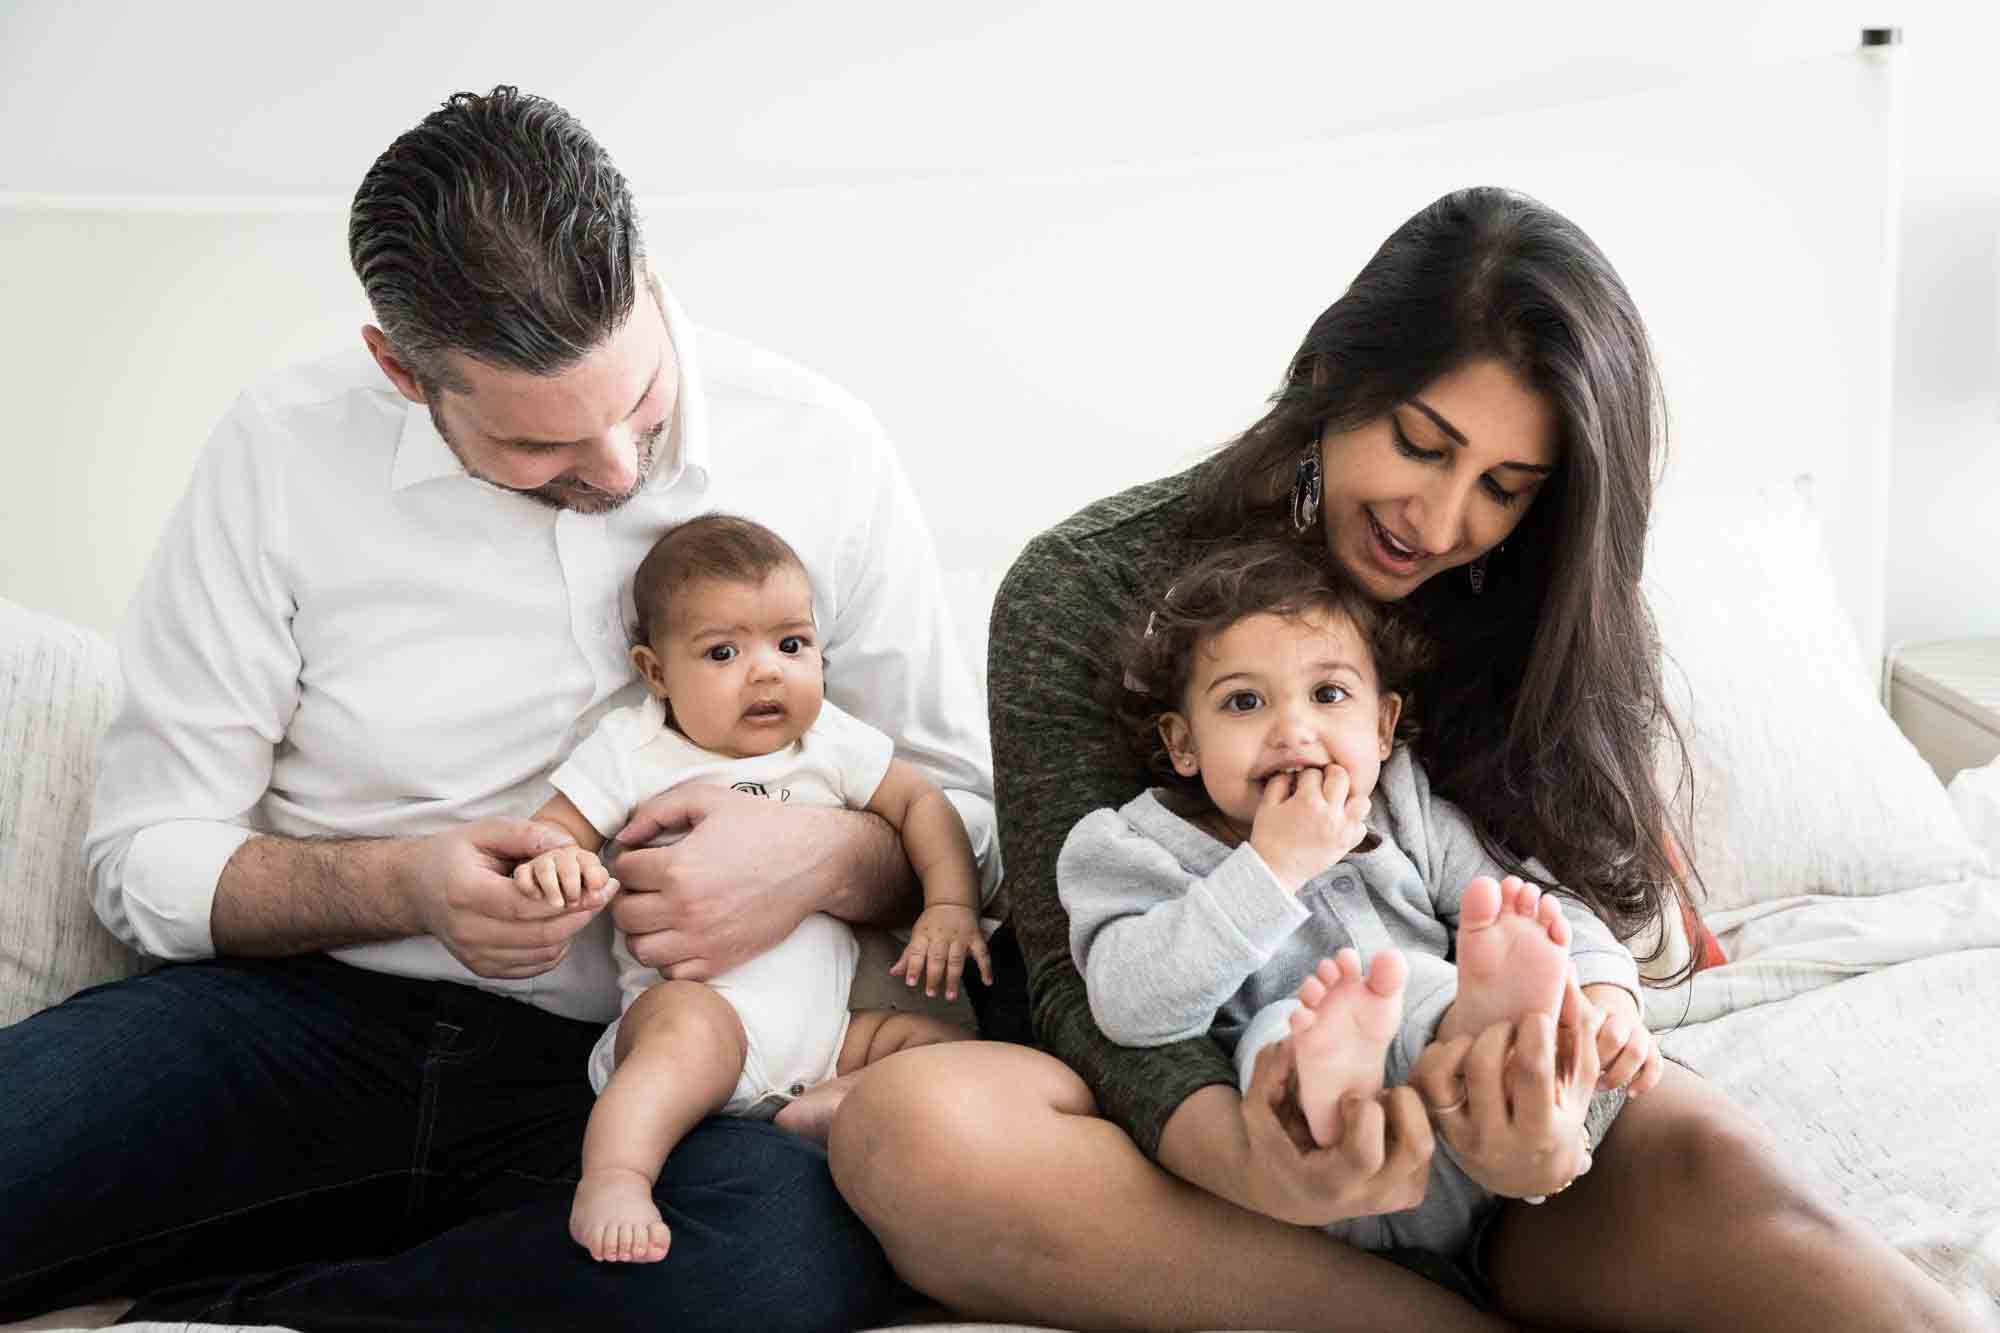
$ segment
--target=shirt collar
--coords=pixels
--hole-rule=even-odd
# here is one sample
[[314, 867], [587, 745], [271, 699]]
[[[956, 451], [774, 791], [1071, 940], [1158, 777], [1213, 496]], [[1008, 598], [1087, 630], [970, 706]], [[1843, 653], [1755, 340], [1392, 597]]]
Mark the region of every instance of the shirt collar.
[[[685, 479], [698, 491], [709, 483], [707, 414], [695, 330], [671, 292], [660, 285], [664, 317], [678, 368], [679, 382], [675, 413], [665, 441], [666, 455], [647, 483], [647, 493], [664, 493]], [[469, 475], [438, 431], [426, 403], [406, 403], [391, 479], [392, 492], [440, 478]]]

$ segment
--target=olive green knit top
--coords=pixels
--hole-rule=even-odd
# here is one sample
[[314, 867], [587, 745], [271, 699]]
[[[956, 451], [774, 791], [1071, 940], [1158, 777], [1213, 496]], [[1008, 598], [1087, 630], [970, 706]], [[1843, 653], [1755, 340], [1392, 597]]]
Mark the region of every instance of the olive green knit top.
[[1180, 1103], [1204, 1085], [1236, 1083], [1233, 1064], [1207, 1037], [1149, 1049], [1119, 1047], [1101, 1033], [1090, 1011], [1084, 983], [1072, 960], [1068, 917], [1059, 899], [1054, 868], [1071, 828], [1097, 808], [1121, 806], [1154, 782], [1122, 739], [1105, 695], [1118, 636], [1148, 598], [1159, 595], [1201, 549], [1189, 529], [1191, 484], [1207, 463], [1177, 475], [1138, 486], [1092, 504], [1029, 542], [996, 594], [990, 629], [988, 685], [998, 819], [1013, 926], [1026, 963], [1033, 1028], [1039, 1043], [1078, 1072], [1096, 1096], [1100, 1110], [1154, 1158], [1163, 1126]]

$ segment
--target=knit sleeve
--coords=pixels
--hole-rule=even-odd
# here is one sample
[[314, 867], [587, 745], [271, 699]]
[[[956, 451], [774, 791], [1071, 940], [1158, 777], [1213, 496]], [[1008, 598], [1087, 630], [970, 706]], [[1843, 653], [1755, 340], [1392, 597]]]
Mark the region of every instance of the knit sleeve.
[[1133, 561], [1118, 544], [1069, 541], [1059, 530], [1033, 540], [1014, 564], [997, 594], [990, 630], [989, 703], [996, 777], [996, 800], [1014, 926], [1027, 965], [1032, 1017], [1037, 1039], [1085, 1079], [1105, 1116], [1124, 1129], [1147, 1156], [1156, 1156], [1163, 1125], [1186, 1098], [1208, 1084], [1236, 1085], [1234, 1068], [1214, 1041], [1204, 1037], [1146, 1049], [1125, 1048], [1109, 1040], [1092, 1017], [1083, 981], [1072, 960], [1070, 922], [1057, 894], [1056, 861], [1071, 828], [1099, 807], [1119, 807], [1147, 785], [1147, 777], [1118, 736], [1112, 714], [1099, 695], [1118, 630], [1142, 591]]

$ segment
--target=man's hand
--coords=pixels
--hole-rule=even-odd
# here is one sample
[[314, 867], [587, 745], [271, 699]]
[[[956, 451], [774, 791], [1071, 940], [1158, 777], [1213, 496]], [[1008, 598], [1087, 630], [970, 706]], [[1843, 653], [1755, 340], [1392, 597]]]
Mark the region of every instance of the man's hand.
[[546, 972], [561, 962], [575, 936], [613, 896], [608, 885], [583, 895], [576, 906], [554, 906], [521, 893], [512, 877], [516, 864], [572, 842], [567, 834], [546, 824], [520, 819], [489, 818], [446, 832], [406, 841], [407, 854], [401, 858], [399, 884], [423, 929], [477, 976], [520, 979]]
[[[827, 902], [829, 866], [841, 863], [829, 853], [851, 835], [852, 821], [873, 818], [838, 809], [791, 805], [707, 784], [688, 784], [668, 791], [639, 805], [615, 840], [623, 848], [614, 863], [623, 889], [613, 911], [633, 956], [668, 979], [706, 981], [772, 948]], [[643, 846], [661, 831], [678, 827], [689, 830], [683, 840], [665, 848]]]
[[1601, 1091], [1623, 1086], [1634, 1099], [1657, 1085], [1663, 1074], [1662, 1057], [1657, 1043], [1646, 1027], [1636, 1001], [1625, 988], [1604, 982], [1582, 987], [1582, 994], [1606, 1015], [1598, 1034], [1598, 1053], [1602, 1071], [1596, 1086]]
[[1251, 845], [1288, 891], [1294, 892], [1350, 852], [1368, 834], [1365, 822], [1371, 803], [1366, 797], [1352, 795], [1349, 774], [1336, 764], [1322, 768], [1305, 768], [1294, 774], [1276, 774], [1267, 780], [1252, 824]]
[[1161, 1142], [1160, 1161], [1177, 1175], [1242, 1207], [1291, 1223], [1318, 1227], [1340, 1220], [1404, 1210], [1423, 1200], [1435, 1141], [1420, 1098], [1408, 1087], [1392, 1088], [1373, 1098], [1347, 1097], [1338, 1109], [1336, 1142], [1324, 1149], [1314, 1142], [1298, 1104], [1296, 1068], [1289, 1039], [1259, 1051], [1248, 1092], [1239, 1098], [1233, 1088], [1220, 1085], [1200, 1089], [1170, 1118]]

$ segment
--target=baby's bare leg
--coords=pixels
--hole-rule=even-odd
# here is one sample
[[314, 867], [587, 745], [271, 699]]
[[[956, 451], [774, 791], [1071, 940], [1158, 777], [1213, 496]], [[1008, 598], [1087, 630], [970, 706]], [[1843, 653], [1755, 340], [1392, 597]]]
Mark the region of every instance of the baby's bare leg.
[[664, 980], [639, 997], [620, 1021], [615, 1071], [590, 1116], [582, 1150], [582, 1172], [569, 1221], [572, 1237], [599, 1261], [656, 1262], [665, 1256], [671, 1239], [652, 1195], [653, 1186], [670, 1151], [697, 1122], [726, 1103], [742, 1071], [747, 1045], [741, 1022], [729, 1003], [703, 983]]
[[820, 1083], [784, 1107], [773, 1120], [778, 1127], [820, 1143], [825, 1144], [836, 1111], [863, 1069], [898, 1051], [943, 1042], [970, 1040], [971, 1034], [962, 1028], [928, 1016], [893, 1010], [863, 1010], [853, 1015], [836, 1064], [837, 1077]]

